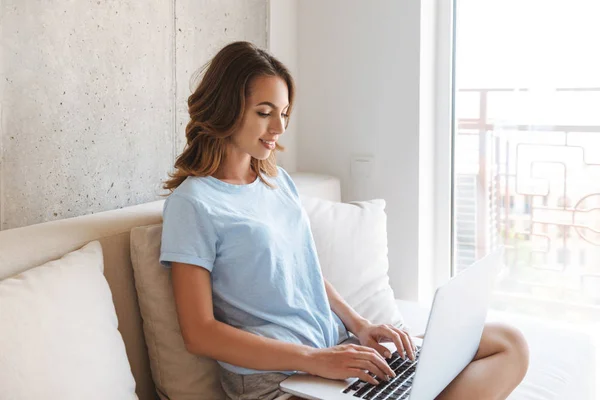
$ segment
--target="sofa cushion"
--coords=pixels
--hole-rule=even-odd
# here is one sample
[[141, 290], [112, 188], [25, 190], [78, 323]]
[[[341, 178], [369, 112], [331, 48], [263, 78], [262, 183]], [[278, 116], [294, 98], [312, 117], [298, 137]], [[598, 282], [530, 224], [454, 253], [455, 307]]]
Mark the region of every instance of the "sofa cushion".
[[148, 348], [152, 373], [158, 394], [161, 399], [182, 400], [196, 400], [200, 398], [210, 400], [226, 398], [220, 385], [218, 364], [214, 360], [194, 355], [187, 351], [180, 331], [169, 271], [160, 265], [159, 260], [162, 228], [161, 224], [132, 228], [130, 246], [135, 282], [143, 323], [143, 328]]
[[385, 210], [385, 201], [381, 199], [346, 203], [335, 202], [308, 196], [301, 196], [302, 204], [309, 217], [321, 267], [324, 276], [340, 294], [360, 315], [374, 323], [384, 323], [398, 326], [403, 324], [402, 316], [396, 305], [393, 291], [389, 284], [388, 272], [387, 221]]
[[16, 399], [137, 399], [135, 392], [135, 383], [128, 361], [123, 340], [118, 330], [118, 322], [109, 287], [103, 274], [103, 255], [99, 241], [93, 241], [57, 260], [51, 261], [0, 281], [0, 319], [2, 326], [0, 334], [0, 386], [2, 393]]

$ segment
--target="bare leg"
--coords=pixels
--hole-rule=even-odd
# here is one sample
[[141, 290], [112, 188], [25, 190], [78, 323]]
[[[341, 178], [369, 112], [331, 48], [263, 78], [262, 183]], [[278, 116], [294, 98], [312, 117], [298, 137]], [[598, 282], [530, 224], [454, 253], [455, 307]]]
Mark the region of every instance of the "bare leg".
[[[435, 400], [504, 400], [522, 380], [528, 368], [529, 358], [528, 346], [522, 334], [516, 329], [508, 325], [496, 323], [487, 323], [484, 328], [478, 351], [473, 360], [444, 390]], [[288, 400], [302, 400], [302, 398], [294, 396]], [[423, 335], [416, 336], [422, 338]]]
[[529, 362], [529, 353], [526, 341], [520, 331], [508, 325], [496, 323], [489, 323], [485, 325], [478, 351], [473, 360], [440, 394], [436, 400], [498, 400], [505, 399], [523, 379], [527, 371]]

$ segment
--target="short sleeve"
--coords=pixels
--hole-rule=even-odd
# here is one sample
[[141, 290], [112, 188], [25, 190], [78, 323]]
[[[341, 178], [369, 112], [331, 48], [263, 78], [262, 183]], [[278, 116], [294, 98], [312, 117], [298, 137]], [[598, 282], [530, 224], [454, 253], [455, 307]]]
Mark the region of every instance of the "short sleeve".
[[299, 199], [300, 197], [296, 186], [292, 179], [289, 175], [286, 170], [279, 166], [278, 167], [279, 173], [281, 174], [289, 190], [293, 195], [296, 199]]
[[172, 193], [165, 202], [163, 212], [163, 221], [160, 262], [164, 267], [171, 268], [171, 262], [178, 262], [196, 265], [212, 271], [216, 255], [217, 234], [209, 215], [202, 205], [191, 199]]

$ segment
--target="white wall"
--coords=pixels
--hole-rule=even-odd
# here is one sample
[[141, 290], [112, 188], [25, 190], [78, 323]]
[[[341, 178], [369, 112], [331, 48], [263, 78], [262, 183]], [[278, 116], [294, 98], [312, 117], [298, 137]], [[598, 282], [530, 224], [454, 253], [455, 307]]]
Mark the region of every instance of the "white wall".
[[[430, 297], [435, 272], [432, 266], [435, 259], [435, 175], [439, 171], [435, 168], [435, 108], [436, 2], [432, 0], [413, 1], [303, 0], [294, 5], [297, 9], [297, 36], [298, 96], [300, 113], [297, 117], [297, 131], [294, 135], [298, 170], [329, 174], [340, 177], [344, 201], [384, 198], [387, 203], [390, 273], [391, 283], [397, 298], [428, 301]], [[372, 170], [369, 179], [352, 179], [351, 160], [359, 156], [373, 157]], [[271, 13], [271, 21], [278, 15]]]
[[[269, 31], [267, 39], [269, 51], [287, 66], [297, 83], [299, 79], [298, 62], [298, 51], [297, 0], [271, 0], [268, 7], [269, 19], [268, 23]], [[297, 126], [301, 113], [297, 102], [294, 108], [292, 117], [284, 135], [280, 137], [280, 144], [286, 147], [286, 151], [277, 155], [278, 163], [289, 172], [296, 172], [297, 168], [297, 141], [296, 136]]]
[[[434, 215], [435, 205], [434, 173], [435, 125], [435, 0], [421, 0], [419, 24], [419, 44], [420, 48], [419, 61], [419, 142], [418, 155], [419, 185], [418, 191], [419, 210], [418, 221], [419, 227], [418, 232], [418, 265], [432, 266], [434, 259], [434, 253], [433, 249], [435, 225]], [[433, 285], [433, 272], [431, 268], [418, 268], [419, 275], [418, 279], [419, 297], [423, 298], [430, 295], [429, 291]]]

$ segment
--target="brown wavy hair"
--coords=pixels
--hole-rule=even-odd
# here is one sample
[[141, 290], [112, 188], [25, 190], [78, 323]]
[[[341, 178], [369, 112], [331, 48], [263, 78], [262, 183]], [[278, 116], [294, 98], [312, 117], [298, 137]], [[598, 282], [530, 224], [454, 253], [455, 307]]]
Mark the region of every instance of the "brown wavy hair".
[[[204, 74], [199, 84], [188, 100], [190, 120], [186, 127], [186, 136], [187, 142], [183, 152], [176, 159], [174, 172], [167, 175], [171, 178], [163, 182], [163, 188], [170, 191], [167, 196], [189, 176], [208, 176], [214, 174], [225, 157], [227, 145], [233, 133], [241, 126], [246, 102], [253, 78], [261, 76], [273, 76], [282, 78], [287, 84], [289, 96], [289, 105], [285, 125], [287, 129], [293, 105], [295, 93], [295, 84], [289, 71], [281, 62], [264, 50], [249, 42], [239, 41], [228, 44], [199, 70], [199, 75]], [[272, 151], [266, 160], [251, 159], [251, 168], [265, 185], [274, 187], [265, 180], [263, 174], [272, 177], [277, 176], [276, 153]], [[284, 147], [276, 143], [276, 151], [285, 151]]]

